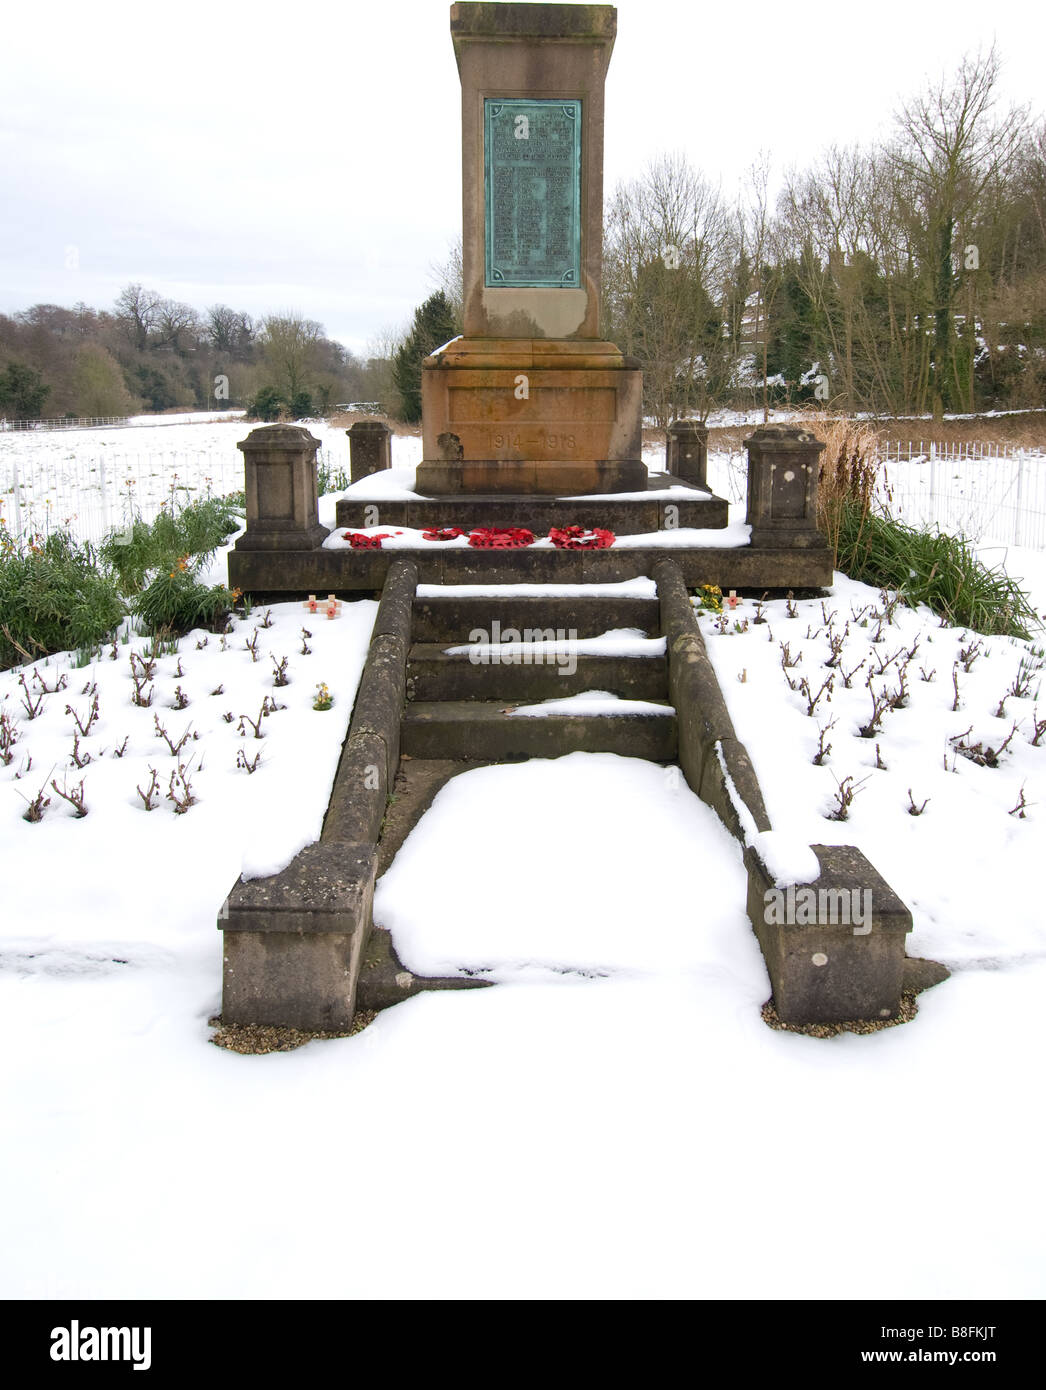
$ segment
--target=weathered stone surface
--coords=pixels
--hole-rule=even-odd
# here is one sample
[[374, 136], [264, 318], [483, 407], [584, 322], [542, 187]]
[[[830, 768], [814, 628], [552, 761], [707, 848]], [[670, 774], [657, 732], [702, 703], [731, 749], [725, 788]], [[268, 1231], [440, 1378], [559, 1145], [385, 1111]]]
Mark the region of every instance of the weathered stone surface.
[[[616, 27], [616, 12], [609, 6], [455, 4], [451, 11], [451, 32], [461, 83], [464, 326], [465, 336], [598, 340], [602, 242], [604, 85]], [[568, 97], [581, 101], [581, 277], [577, 289], [503, 288], [486, 286], [484, 118], [484, 98], [500, 96], [552, 100]]]
[[946, 966], [930, 959], [905, 956], [903, 964], [903, 988], [907, 991], [920, 992], [943, 982], [950, 977], [950, 972]]
[[383, 1010], [421, 992], [436, 990], [480, 988], [489, 986], [493, 981], [471, 977], [428, 977], [415, 975], [404, 967], [397, 956], [389, 931], [376, 927], [371, 932], [360, 972], [356, 1001], [358, 1009]]
[[666, 468], [667, 472], [687, 482], [703, 488], [707, 486], [707, 451], [708, 431], [705, 426], [694, 420], [676, 420], [669, 424], [666, 434]]
[[580, 639], [593, 637], [614, 629], [637, 629], [649, 636], [659, 634], [659, 609], [657, 598], [621, 597], [602, 597], [598, 599], [552, 595], [536, 597], [491, 594], [482, 595], [453, 595], [415, 598], [413, 608], [413, 639], [419, 643], [459, 643], [477, 628], [492, 632], [494, 621], [498, 622], [502, 631], [511, 628], [521, 631], [545, 626], [575, 634]]
[[[502, 340], [458, 339], [423, 363], [422, 380], [424, 460], [417, 471], [417, 490], [425, 495], [489, 494], [578, 494], [646, 490], [648, 474], [641, 457], [642, 382], [640, 370], [611, 344], [562, 342], [552, 345], [526, 339]], [[452, 434], [461, 449], [449, 458], [442, 441]], [[530, 293], [566, 294], [561, 290]]]
[[[617, 22], [613, 7], [456, 5], [451, 10], [451, 30], [461, 83], [462, 115], [464, 334], [426, 360], [422, 373], [424, 460], [418, 471], [418, 489], [429, 496], [492, 493], [545, 494], [627, 491], [646, 485], [641, 455], [642, 383], [638, 365], [599, 338], [604, 87]], [[518, 153], [534, 135], [525, 160]], [[453, 454], [444, 445], [453, 436]]]
[[321, 840], [347, 843], [374, 844], [377, 840], [386, 808], [389, 788], [388, 765], [389, 752], [385, 738], [373, 732], [358, 732], [349, 735], [344, 744], [324, 822]]
[[390, 563], [375, 620], [372, 637], [395, 636], [408, 646], [411, 638], [412, 607], [418, 580], [418, 567], [412, 560], [398, 556]]
[[247, 530], [237, 541], [231, 555], [240, 552], [290, 550], [310, 551], [321, 545], [329, 532], [318, 520], [317, 475], [315, 456], [320, 443], [306, 428], [289, 425], [272, 425], [256, 428], [237, 446], [244, 454]]
[[468, 653], [448, 655], [443, 644], [415, 644], [411, 649], [408, 667], [408, 680], [414, 701], [455, 701], [469, 699], [532, 701], [559, 698], [590, 690], [607, 690], [623, 698], [661, 700], [667, 697], [667, 665], [665, 657], [625, 657], [602, 654], [585, 654], [556, 658], [522, 651], [498, 653], [498, 661], [473, 661]]
[[229, 896], [223, 927], [224, 931], [347, 932], [369, 913], [373, 883], [373, 847], [318, 843], [305, 847], [286, 868], [276, 875], [239, 881]]
[[[576, 551], [543, 550], [487, 551], [468, 549], [442, 550], [428, 546], [409, 552], [418, 565], [419, 581], [428, 584], [613, 582], [651, 575], [654, 564], [666, 558], [665, 549], [647, 548]], [[251, 595], [284, 595], [372, 593], [382, 588], [394, 551], [284, 550], [270, 554], [232, 550], [229, 556], [230, 583]], [[707, 583], [753, 592], [824, 589], [833, 582], [832, 553], [823, 542], [807, 549], [740, 547], [671, 547], [670, 560], [678, 566], [688, 588]], [[453, 524], [453, 507], [449, 502], [446, 524]]]
[[[728, 502], [696, 488], [690, 496], [651, 497], [646, 502], [635, 498], [620, 500], [613, 494], [578, 501], [569, 497], [495, 495], [413, 500], [407, 499], [370, 502], [343, 496], [336, 504], [337, 527], [356, 529], [364, 526], [405, 527], [423, 530], [449, 525], [448, 516], [453, 515], [453, 524], [467, 531], [482, 526], [514, 526], [529, 528], [539, 538], [547, 534], [550, 528], [574, 525], [605, 528], [621, 536], [682, 528], [721, 529], [728, 524]], [[657, 491], [680, 485], [680, 479], [661, 474], [641, 485], [639, 491]]]
[[385, 769], [387, 782], [392, 783], [399, 758], [400, 724], [405, 698], [407, 647], [402, 638], [392, 635], [382, 635], [372, 640], [350, 722], [350, 735], [364, 733], [376, 734], [383, 742], [386, 749]]
[[817, 530], [817, 496], [820, 456], [826, 446], [804, 427], [784, 425], [764, 425], [745, 441], [748, 452], [748, 500], [746, 521], [752, 525], [752, 545], [787, 545], [795, 549], [824, 546], [824, 539]]
[[715, 810], [723, 824], [741, 844], [745, 844], [751, 834], [772, 829], [755, 771], [744, 745], [734, 737], [723, 737], [712, 745], [704, 757], [701, 765], [700, 798]]
[[403, 725], [403, 751], [413, 758], [477, 758], [487, 761], [501, 761], [532, 757], [554, 757], [575, 751], [610, 752], [662, 762], [673, 761], [676, 755], [676, 719], [670, 708], [664, 715], [605, 715], [585, 717], [558, 714], [536, 717], [508, 715], [504, 702], [465, 701], [408, 705]]
[[769, 922], [768, 895], [774, 884], [753, 848], [744, 851], [749, 877], [748, 911], [766, 962], [778, 1014], [783, 1022], [806, 1023], [889, 1018], [898, 1014], [904, 982], [905, 935], [912, 929], [911, 913], [858, 849], [851, 846], [812, 846], [821, 867], [821, 876], [809, 888], [833, 893], [870, 892], [869, 921], [859, 927], [822, 918], [816, 923], [807, 925]]
[[350, 480], [354, 483], [363, 478], [391, 467], [391, 440], [392, 432], [389, 426], [380, 420], [356, 421], [347, 431], [350, 448]]
[[669, 664], [669, 696], [676, 709], [679, 726], [679, 760], [689, 784], [701, 796], [705, 765], [719, 739], [734, 739], [734, 729], [701, 635], [679, 567], [671, 561], [662, 559], [652, 569], [658, 590], [662, 631], [666, 638]]
[[373, 845], [316, 844], [304, 848], [286, 869], [276, 876], [239, 882], [228, 897], [227, 914], [218, 924], [224, 933], [222, 1018], [227, 1023], [265, 1023], [316, 1031], [341, 1031], [351, 1026], [360, 964], [371, 921], [376, 861]]

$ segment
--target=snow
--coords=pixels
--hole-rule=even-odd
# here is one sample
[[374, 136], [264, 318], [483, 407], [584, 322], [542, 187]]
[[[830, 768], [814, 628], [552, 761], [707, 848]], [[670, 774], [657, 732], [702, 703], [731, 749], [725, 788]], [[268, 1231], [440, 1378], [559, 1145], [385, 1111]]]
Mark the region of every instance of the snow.
[[627, 699], [610, 692], [598, 690], [591, 690], [571, 696], [552, 698], [541, 702], [511, 707], [507, 711], [511, 716], [544, 717], [552, 715], [585, 716], [618, 715], [653, 715], [666, 716], [673, 713], [670, 706], [649, 701]]
[[[758, 979], [763, 968], [744, 914], [745, 876], [736, 847], [715, 815], [690, 792], [677, 770], [610, 754], [577, 752], [557, 759], [483, 768], [456, 777], [442, 788], [424, 819], [424, 832], [412, 836], [378, 886], [374, 918], [390, 929], [403, 964], [420, 975], [480, 973], [499, 980], [541, 981], [560, 971], [590, 976], [623, 971], [646, 973], [723, 970]], [[719, 868], [699, 903], [682, 899], [671, 874], [648, 879], [632, 872], [626, 861], [615, 870], [607, 862], [607, 847], [620, 834], [620, 809], [629, 804], [644, 806], [644, 835], [656, 840], [667, 861], [689, 859], [696, 843], [705, 843]], [[505, 881], [504, 844], [525, 843], [534, 874], [523, 873], [523, 891]], [[469, 895], [430, 895], [429, 885], [436, 881], [469, 883]], [[590, 900], [579, 885], [601, 884]], [[558, 702], [580, 710], [581, 701]]]
[[479, 597], [493, 595], [504, 597], [554, 597], [651, 598], [657, 596], [656, 582], [647, 577], [637, 577], [626, 581], [592, 584], [477, 584], [441, 585], [422, 583], [417, 586], [417, 595], [421, 598], [458, 597]]
[[[614, 492], [612, 501], [641, 501], [660, 500], [670, 498], [680, 498], [711, 497], [710, 490], [676, 484], [665, 487], [632, 492]], [[585, 501], [607, 502], [607, 494], [573, 495], [557, 499], [570, 502]]]
[[783, 888], [793, 885], [813, 883], [820, 876], [820, 867], [816, 856], [807, 840], [788, 831], [772, 830], [755, 833], [748, 841], [757, 853], [776, 887]]
[[[698, 615], [738, 738], [746, 745], [760, 781], [771, 823], [808, 843], [857, 844], [914, 913], [909, 953], [939, 959], [952, 969], [983, 968], [1046, 958], [1046, 920], [1031, 888], [1041, 856], [1041, 833], [1037, 828], [1046, 787], [1046, 736], [1031, 743], [1043, 674], [1035, 672], [1028, 697], [1006, 696], [1004, 716], [997, 714], [1000, 699], [1015, 680], [1021, 659], [1042, 666], [1041, 647], [1004, 637], [980, 638], [980, 653], [968, 655], [978, 635], [941, 625], [927, 612], [898, 607], [875, 643], [878, 622], [869, 609], [883, 609], [877, 592], [837, 574], [829, 600], [796, 601], [797, 617], [788, 619], [783, 599], [763, 605], [764, 624], [754, 624], [755, 603], [742, 602], [722, 634], [713, 615]], [[832, 673], [823, 616], [835, 612], [834, 630], [850, 625], [840, 665], [847, 673], [864, 663], [846, 690], [840, 675], [809, 717], [806, 696], [785, 683], [807, 678], [813, 694]], [[875, 691], [898, 690], [898, 666], [918, 639], [919, 647], [908, 668], [908, 704], [885, 714], [880, 731], [865, 739], [859, 732], [872, 715], [872, 698], [865, 681], [872, 671]], [[979, 766], [957, 752], [952, 738], [999, 748], [1016, 719], [1019, 729], [997, 768]], [[850, 776], [858, 790], [845, 821], [830, 819], [840, 782]], [[820, 731], [835, 720], [826, 738], [833, 750], [821, 766], [813, 765]], [[954, 712], [953, 669], [964, 651], [972, 669], [959, 669], [960, 708]], [[783, 642], [801, 662], [786, 672], [781, 668]], [[1031, 808], [1024, 819], [1011, 814], [1023, 791]], [[917, 806], [928, 800], [924, 814], [911, 815], [909, 793]], [[738, 633], [733, 625], [749, 620], [748, 631]]]
[[[210, 1046], [207, 1019], [220, 1009], [221, 943], [216, 917], [238, 873], [272, 872], [317, 836], [375, 611], [369, 600], [346, 604], [335, 622], [275, 603], [254, 664], [244, 648], [264, 609], [197, 651], [198, 632], [160, 662], [153, 709], [129, 704], [128, 646], [80, 671], [59, 657], [40, 667], [49, 684], [66, 670], [70, 686], [26, 720], [15, 671], [0, 673], [0, 708], [12, 711], [20, 739], [1, 774], [0, 1025], [4, 1055], [0, 1295], [10, 1298], [513, 1298], [872, 1299], [1043, 1298], [1040, 1067], [1046, 924], [1038, 898], [1046, 739], [1031, 745], [1036, 699], [1011, 697], [994, 713], [1029, 644], [991, 637], [960, 679], [960, 709], [953, 712], [952, 664], [976, 638], [899, 607], [877, 643], [853, 612], [880, 602], [876, 591], [837, 576], [825, 610], [850, 623], [844, 669], [921, 644], [909, 667], [909, 699], [870, 741], [856, 732], [872, 708], [862, 673], [810, 715], [780, 666], [782, 640], [804, 659], [786, 674], [820, 686], [829, 653], [819, 601], [768, 602], [762, 625], [746, 600], [721, 635], [711, 614], [699, 617], [737, 731], [753, 759], [776, 831], [756, 843], [794, 881], [809, 843], [856, 843], [914, 912], [910, 950], [948, 963], [954, 977], [920, 996], [917, 1019], [901, 1028], [824, 1040], [767, 1029], [758, 1015], [770, 984], [745, 912], [741, 850], [674, 769], [598, 753], [469, 771], [442, 789], [377, 887], [376, 911], [410, 966], [501, 981], [493, 988], [419, 995], [383, 1013], [358, 1036], [264, 1056], [239, 1056]], [[153, 713], [176, 735], [192, 722], [198, 803], [180, 817], [162, 797], [173, 761], [153, 731]], [[421, 595], [654, 595], [651, 580], [609, 585], [421, 586]], [[85, 782], [89, 815], [78, 821], [55, 794], [41, 823], [25, 823], [20, 795], [64, 775]], [[68, 766], [73, 708], [86, 715], [85, 681], [97, 682], [102, 719], [81, 745], [98, 756], [81, 773]], [[1021, 727], [995, 770], [955, 755], [950, 736], [999, 745], [1016, 717]], [[1046, 559], [1010, 548], [1004, 558], [1046, 613]], [[265, 694], [288, 706], [264, 720], [264, 739], [237, 736], [238, 715], [256, 715]], [[844, 823], [825, 818], [844, 777], [864, 782]], [[135, 791], [153, 765], [164, 775], [159, 806], [146, 814]], [[835, 717], [826, 763], [814, 766], [819, 726]], [[273, 688], [271, 656], [288, 654], [291, 685]], [[310, 709], [319, 680], [336, 695], [330, 713]], [[263, 754], [254, 776], [234, 767], [239, 748]], [[242, 437], [242, 425], [190, 428]], [[378, 1173], [380, 1197], [355, 1196]], [[1024, 788], [1028, 817], [1008, 814]], [[874, 685], [897, 684], [896, 660]], [[192, 703], [170, 709], [179, 682]]]
[[736, 548], [750, 544], [751, 526], [739, 520], [732, 520], [728, 526], [720, 529], [678, 528], [631, 535], [618, 535], [615, 540], [615, 548]]
[[[631, 549], [652, 547], [663, 548], [734, 548], [750, 544], [751, 527], [743, 522], [736, 521], [721, 529], [678, 528], [631, 535], [616, 535], [614, 548]], [[382, 549], [422, 549], [429, 546], [461, 549], [470, 547], [467, 534], [447, 540], [426, 540], [422, 529], [406, 527], [391, 528], [375, 525], [333, 530], [323, 542], [324, 548], [339, 550], [351, 548], [350, 535], [382, 536]], [[550, 550], [554, 546], [550, 538], [542, 536], [524, 549], [531, 550]]]
[[[647, 637], [642, 629], [611, 629], [595, 637], [580, 639], [566, 636], [552, 640], [537, 640], [531, 641], [503, 639], [499, 642], [477, 642], [445, 648], [447, 655], [471, 655], [476, 661], [482, 656], [497, 653], [532, 653], [547, 656], [559, 654], [584, 655], [600, 655], [610, 657], [656, 657], [665, 655], [667, 643], [665, 637]], [[519, 637], [520, 629], [512, 629]]]
[[355, 501], [422, 500], [421, 495], [414, 490], [416, 467], [402, 466], [378, 471], [353, 483], [337, 496]]
[[126, 422], [126, 426], [134, 428], [156, 427], [161, 426], [166, 427], [189, 424], [213, 423], [231, 420], [241, 421], [246, 415], [246, 411], [239, 409], [232, 409], [225, 411], [186, 412], [161, 415], [151, 414], [129, 417]]

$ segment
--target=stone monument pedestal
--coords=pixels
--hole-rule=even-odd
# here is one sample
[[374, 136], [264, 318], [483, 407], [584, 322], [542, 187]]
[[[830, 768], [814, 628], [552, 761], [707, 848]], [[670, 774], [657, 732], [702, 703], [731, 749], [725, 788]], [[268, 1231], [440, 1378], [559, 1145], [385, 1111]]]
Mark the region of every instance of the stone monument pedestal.
[[539, 496], [646, 491], [648, 474], [641, 460], [642, 386], [639, 365], [601, 337], [599, 320], [602, 247], [602, 175], [605, 78], [616, 34], [616, 11], [609, 5], [456, 3], [451, 8], [451, 34], [461, 83], [463, 223], [462, 274], [464, 334], [424, 361], [422, 375], [424, 454], [416, 485], [423, 496]]
[[424, 455], [417, 473], [417, 488], [423, 495], [508, 494], [563, 495], [647, 490], [647, 470], [641, 459], [642, 377], [635, 363], [610, 343], [594, 340], [459, 338], [425, 361], [422, 374]]
[[236, 542], [235, 551], [309, 549], [321, 546], [329, 531], [318, 520], [317, 472], [316, 457], [320, 442], [305, 427], [280, 424], [258, 427], [236, 446], [244, 455], [247, 530]]

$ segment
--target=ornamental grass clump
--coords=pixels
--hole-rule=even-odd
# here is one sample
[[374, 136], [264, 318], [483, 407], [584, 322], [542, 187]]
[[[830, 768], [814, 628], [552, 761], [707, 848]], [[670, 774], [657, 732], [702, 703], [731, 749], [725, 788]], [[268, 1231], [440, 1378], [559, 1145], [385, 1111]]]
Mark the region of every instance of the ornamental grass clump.
[[981, 632], [1028, 639], [1039, 620], [1018, 583], [1001, 569], [990, 569], [977, 559], [967, 538], [905, 524], [890, 515], [891, 493], [879, 455], [879, 434], [870, 424], [844, 418], [815, 420], [812, 426], [827, 445], [821, 457], [818, 497], [818, 525], [832, 549], [835, 567], [852, 579], [899, 593], [904, 602], [913, 607], [923, 603], [948, 623]]
[[911, 607], [923, 603], [953, 626], [966, 627], [980, 633], [1006, 635], [1028, 640], [1040, 621], [1018, 582], [1001, 568], [989, 569], [974, 555], [971, 543], [964, 538], [915, 528], [873, 511], [862, 513], [854, 503], [844, 505], [839, 538], [838, 568], [854, 579], [882, 588], [897, 590]]

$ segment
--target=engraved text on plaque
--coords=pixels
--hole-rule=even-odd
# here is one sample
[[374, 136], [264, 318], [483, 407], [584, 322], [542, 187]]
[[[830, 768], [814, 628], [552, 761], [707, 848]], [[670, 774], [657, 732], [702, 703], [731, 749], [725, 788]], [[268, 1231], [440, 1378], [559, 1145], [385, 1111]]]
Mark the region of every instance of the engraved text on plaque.
[[578, 288], [580, 283], [580, 235], [581, 101], [486, 99], [485, 103], [484, 136], [486, 285], [490, 287], [541, 287]]

